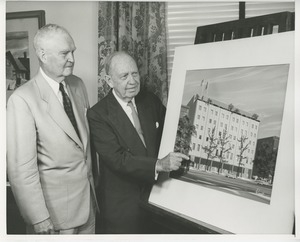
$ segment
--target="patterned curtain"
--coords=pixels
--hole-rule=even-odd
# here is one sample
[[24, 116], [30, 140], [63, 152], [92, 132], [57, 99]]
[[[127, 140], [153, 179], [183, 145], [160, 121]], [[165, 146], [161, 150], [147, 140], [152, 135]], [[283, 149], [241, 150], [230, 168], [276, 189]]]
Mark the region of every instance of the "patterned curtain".
[[167, 56], [166, 37], [165, 2], [99, 2], [98, 25], [98, 100], [102, 99], [110, 89], [105, 81], [105, 77], [104, 63], [107, 56], [114, 51], [124, 50], [131, 54], [136, 60], [139, 70], [141, 78], [141, 87], [155, 93], [162, 101], [166, 106], [168, 90], [167, 71]]

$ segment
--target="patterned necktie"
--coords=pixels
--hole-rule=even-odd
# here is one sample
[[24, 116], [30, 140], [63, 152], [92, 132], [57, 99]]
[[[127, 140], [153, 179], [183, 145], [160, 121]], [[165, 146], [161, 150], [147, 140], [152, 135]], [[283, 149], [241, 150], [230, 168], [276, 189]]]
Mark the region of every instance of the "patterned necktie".
[[76, 121], [72, 107], [72, 104], [70, 99], [65, 91], [64, 86], [61, 82], [59, 85], [59, 90], [61, 91], [63, 99], [63, 103], [64, 109], [72, 124], [79, 138], [80, 138], [79, 132]]
[[146, 148], [146, 146], [145, 141], [143, 135], [143, 134], [140, 123], [137, 112], [136, 113], [135, 107], [134, 107], [132, 102], [130, 100], [127, 105], [131, 108], [131, 112], [135, 128], [143, 143]]

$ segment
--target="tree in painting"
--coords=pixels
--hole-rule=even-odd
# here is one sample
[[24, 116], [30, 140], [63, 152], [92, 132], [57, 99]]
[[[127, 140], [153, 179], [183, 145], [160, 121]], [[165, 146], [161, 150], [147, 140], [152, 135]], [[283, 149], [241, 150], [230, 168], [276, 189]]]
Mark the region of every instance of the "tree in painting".
[[185, 154], [188, 155], [188, 154], [191, 149], [190, 145], [191, 141], [191, 137], [196, 134], [196, 130], [194, 125], [190, 123], [188, 116], [184, 115], [186, 116], [181, 117], [179, 120], [176, 138], [174, 150], [176, 152], [180, 152]]
[[240, 174], [240, 170], [241, 166], [244, 166], [243, 161], [243, 160], [247, 158], [247, 156], [244, 156], [245, 151], [248, 149], [250, 143], [248, 141], [247, 145], [246, 143], [248, 139], [248, 137], [247, 137], [243, 135], [240, 137], [241, 138], [236, 140], [238, 141], [240, 145], [239, 146], [239, 154], [237, 155], [239, 163], [238, 164], [237, 176], [238, 178]]
[[254, 165], [256, 172], [256, 174], [260, 177], [264, 179], [268, 179], [271, 178], [271, 183], [273, 183], [274, 174], [277, 156], [277, 149], [274, 150], [272, 146], [268, 143], [267, 142], [263, 142], [258, 148], [256, 152], [256, 158], [254, 161]]
[[[174, 149], [175, 152], [179, 152], [188, 155], [191, 149], [190, 145], [192, 136], [196, 134], [196, 130], [194, 125], [190, 123], [190, 121], [187, 115], [183, 116], [179, 120], [176, 137]], [[170, 172], [170, 177], [177, 178], [181, 176], [189, 170], [190, 162], [190, 160], [183, 160], [181, 164], [181, 167], [176, 171], [174, 171]]]
[[[215, 135], [215, 131], [216, 127], [215, 127], [210, 131], [212, 132], [208, 132], [208, 143], [207, 145], [202, 147], [204, 151], [207, 155], [207, 159], [205, 167], [206, 170], [210, 170], [212, 165], [212, 159], [216, 158], [215, 151], [218, 145], [217, 144], [217, 140], [218, 140], [216, 136]], [[210, 165], [208, 165], [208, 164], [210, 160]]]
[[225, 155], [232, 149], [230, 144], [229, 137], [227, 130], [228, 129], [224, 129], [224, 130], [219, 136], [218, 142], [219, 144], [220, 151], [218, 155], [219, 160], [220, 160], [218, 168], [218, 174], [221, 172], [219, 171], [223, 172], [223, 167], [224, 163], [226, 163]]

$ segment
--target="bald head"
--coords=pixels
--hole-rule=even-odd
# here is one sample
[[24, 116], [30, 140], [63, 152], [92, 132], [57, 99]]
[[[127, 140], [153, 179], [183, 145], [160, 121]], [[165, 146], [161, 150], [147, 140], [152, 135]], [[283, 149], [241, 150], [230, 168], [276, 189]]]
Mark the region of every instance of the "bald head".
[[120, 52], [115, 52], [109, 56], [106, 60], [105, 66], [106, 74], [106, 81], [111, 88], [113, 88], [117, 96], [121, 99], [126, 102], [130, 101], [133, 98], [139, 93], [140, 89], [140, 78], [138, 69], [135, 60], [127, 53], [122, 51]]
[[128, 53], [124, 51], [117, 51], [115, 52], [114, 52], [106, 58], [105, 65], [105, 70], [107, 75], [110, 75], [112, 67], [114, 63], [119, 61], [121, 59], [131, 59], [134, 63], [135, 61], [132, 56]]

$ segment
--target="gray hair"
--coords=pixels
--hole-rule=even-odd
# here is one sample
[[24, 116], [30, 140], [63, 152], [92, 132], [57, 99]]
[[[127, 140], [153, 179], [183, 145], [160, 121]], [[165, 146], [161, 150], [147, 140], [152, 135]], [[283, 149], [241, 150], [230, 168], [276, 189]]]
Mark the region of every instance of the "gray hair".
[[65, 34], [71, 36], [68, 31], [64, 28], [58, 25], [54, 24], [47, 24], [38, 30], [34, 37], [33, 45], [36, 52], [38, 55], [38, 53], [41, 49], [41, 45], [44, 40], [50, 37], [54, 34], [59, 33]]
[[116, 51], [114, 52], [107, 57], [105, 61], [105, 71], [108, 76], [110, 72], [110, 71], [113, 58], [117, 56], [126, 56], [131, 57], [134, 61], [134, 59], [128, 52], [124, 51]]

